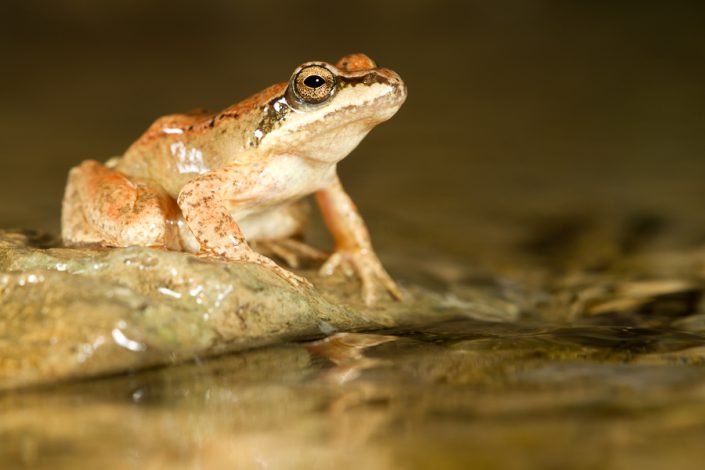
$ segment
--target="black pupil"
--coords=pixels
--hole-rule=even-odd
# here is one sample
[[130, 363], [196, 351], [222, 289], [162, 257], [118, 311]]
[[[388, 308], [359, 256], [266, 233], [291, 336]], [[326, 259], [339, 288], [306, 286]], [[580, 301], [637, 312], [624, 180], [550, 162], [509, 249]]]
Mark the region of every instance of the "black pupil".
[[307, 86], [311, 88], [317, 88], [321, 86], [325, 83], [325, 80], [321, 77], [317, 75], [311, 75], [305, 78], [303, 83]]

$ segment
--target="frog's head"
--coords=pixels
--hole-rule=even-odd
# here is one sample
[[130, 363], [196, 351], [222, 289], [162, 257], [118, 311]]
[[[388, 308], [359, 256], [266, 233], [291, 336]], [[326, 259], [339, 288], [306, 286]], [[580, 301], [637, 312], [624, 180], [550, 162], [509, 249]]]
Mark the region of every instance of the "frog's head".
[[339, 161], [352, 151], [367, 133], [376, 125], [391, 118], [405, 101], [407, 88], [399, 75], [388, 69], [380, 68], [369, 58], [362, 54], [353, 54], [343, 58], [334, 65], [323, 62], [307, 62], [298, 67], [294, 72], [284, 92], [265, 106], [262, 120], [255, 132], [259, 137], [259, 145], [263, 148], [267, 147], [285, 150], [310, 159], [332, 162]]

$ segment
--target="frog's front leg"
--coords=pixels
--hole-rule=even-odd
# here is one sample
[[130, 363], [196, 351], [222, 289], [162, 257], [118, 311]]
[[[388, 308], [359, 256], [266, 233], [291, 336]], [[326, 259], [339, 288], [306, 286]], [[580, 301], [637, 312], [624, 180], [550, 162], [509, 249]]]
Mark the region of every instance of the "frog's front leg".
[[345, 273], [350, 275], [354, 272], [361, 279], [363, 290], [363, 296], [366, 304], [371, 305], [377, 300], [377, 292], [379, 287], [383, 287], [396, 299], [402, 299], [400, 290], [381, 264], [371, 245], [369, 234], [364, 222], [352, 200], [344, 190], [337, 176], [329, 186], [317, 192], [316, 197], [325, 221], [335, 240], [335, 252], [322, 267], [320, 273], [324, 275], [330, 275], [339, 267], [343, 269]]
[[202, 175], [191, 181], [182, 188], [178, 197], [178, 203], [185, 221], [200, 245], [201, 252], [234, 261], [251, 262], [271, 269], [281, 277], [294, 286], [311, 286], [308, 281], [282, 268], [269, 258], [253, 251], [247, 243], [237, 223], [231, 215], [226, 200], [232, 208], [233, 201], [238, 200], [249, 185], [239, 166], [231, 165]]

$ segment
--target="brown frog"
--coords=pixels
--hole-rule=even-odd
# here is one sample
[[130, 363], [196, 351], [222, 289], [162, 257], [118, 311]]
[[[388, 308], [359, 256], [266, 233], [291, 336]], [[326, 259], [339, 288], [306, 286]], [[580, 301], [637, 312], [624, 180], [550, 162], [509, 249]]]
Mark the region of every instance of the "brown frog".
[[330, 276], [337, 268], [357, 275], [362, 283], [365, 302], [374, 303], [380, 290], [385, 289], [393, 296], [400, 299], [400, 291], [383, 267], [373, 249], [365, 223], [337, 176], [336, 164], [350, 153], [372, 128], [393, 116], [406, 99], [406, 88], [400, 77], [390, 69], [380, 68], [363, 53], [344, 57], [334, 65], [323, 62], [306, 62], [296, 69], [288, 82], [277, 84], [214, 115], [203, 111], [165, 116], [157, 120], [123, 155], [104, 164], [89, 159], [71, 170], [63, 203], [62, 236], [66, 244], [97, 243], [106, 246], [122, 247], [137, 245], [188, 251], [235, 261], [251, 262], [266, 266], [294, 285], [309, 284], [306, 280], [277, 265], [273, 260], [253, 250], [247, 241], [273, 246], [273, 253], [296, 262], [292, 253], [309, 254], [315, 250], [293, 238], [301, 233], [307, 216], [302, 198], [314, 193], [325, 221], [335, 240], [335, 251], [322, 266], [321, 273]]

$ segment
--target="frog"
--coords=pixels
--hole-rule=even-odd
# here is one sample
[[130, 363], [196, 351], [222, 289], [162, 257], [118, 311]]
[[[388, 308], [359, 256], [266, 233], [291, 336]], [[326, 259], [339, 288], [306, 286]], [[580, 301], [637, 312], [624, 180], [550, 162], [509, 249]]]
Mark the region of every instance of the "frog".
[[319, 256], [322, 252], [300, 241], [308, 219], [308, 196], [314, 197], [334, 241], [334, 249], [318, 271], [324, 277], [339, 272], [359, 278], [364, 302], [373, 306], [385, 292], [394, 299], [403, 299], [401, 290], [385, 269], [372, 246], [369, 231], [355, 203], [343, 187], [336, 167], [375, 126], [390, 119], [405, 102], [408, 88], [396, 72], [379, 66], [364, 53], [349, 54], [333, 64], [322, 61], [311, 61], [298, 65], [287, 82], [277, 83], [240, 102], [215, 113], [200, 109], [186, 113], [161, 116], [120, 156], [104, 162], [88, 159], [70, 170], [62, 204], [61, 235], [66, 246], [96, 244], [107, 247], [144, 246], [189, 252], [230, 262], [249, 262], [268, 268], [295, 287], [311, 286], [310, 281], [273, 261], [274, 254], [296, 267], [299, 256]]

